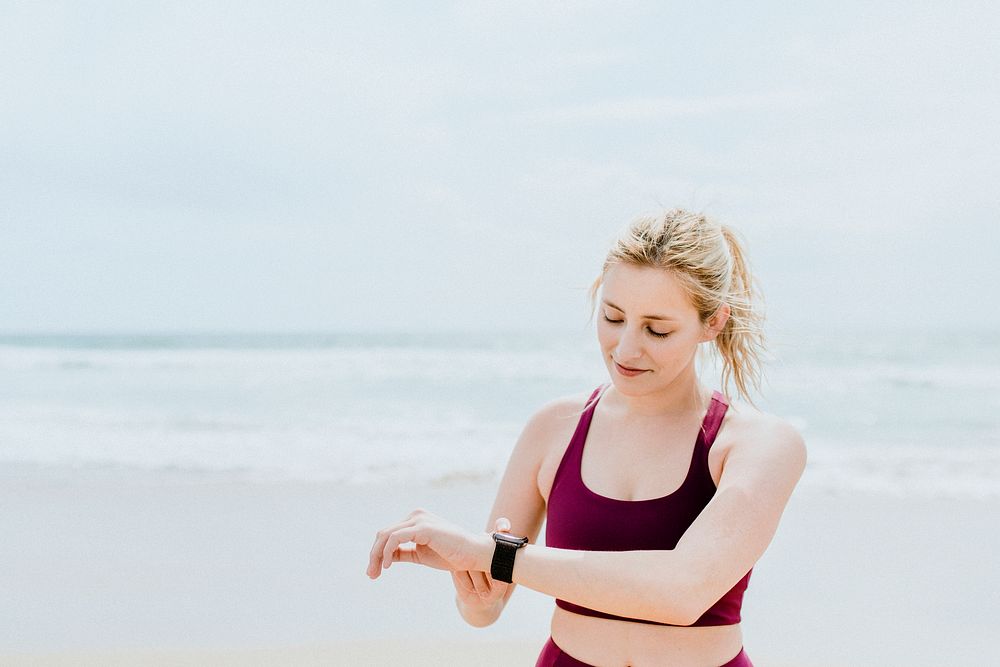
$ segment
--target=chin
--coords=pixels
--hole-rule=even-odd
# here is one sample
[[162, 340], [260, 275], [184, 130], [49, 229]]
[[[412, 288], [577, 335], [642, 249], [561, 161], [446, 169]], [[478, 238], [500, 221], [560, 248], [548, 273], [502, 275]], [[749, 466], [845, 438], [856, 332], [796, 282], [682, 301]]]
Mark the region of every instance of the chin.
[[629, 396], [633, 396], [645, 394], [649, 391], [648, 374], [631, 378], [622, 376], [617, 371], [612, 364], [608, 369], [611, 382], [619, 393]]

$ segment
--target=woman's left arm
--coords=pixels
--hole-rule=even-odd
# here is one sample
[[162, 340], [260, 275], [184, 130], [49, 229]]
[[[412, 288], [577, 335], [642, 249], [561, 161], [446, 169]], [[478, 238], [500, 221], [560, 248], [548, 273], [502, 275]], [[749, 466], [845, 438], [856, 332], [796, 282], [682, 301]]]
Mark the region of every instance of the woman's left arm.
[[[689, 626], [730, 589], [753, 567], [773, 538], [785, 506], [804, 469], [807, 453], [801, 436], [787, 423], [775, 420], [733, 444], [724, 461], [717, 492], [672, 550], [609, 552], [578, 551], [527, 545], [518, 552], [513, 572], [513, 582], [572, 603], [618, 615]], [[488, 569], [492, 554], [484, 553], [480, 566]]]
[[[530, 544], [517, 551], [512, 581], [556, 598], [612, 614], [688, 626], [746, 574], [765, 551], [775, 533], [783, 510], [806, 465], [806, 449], [801, 437], [788, 423], [773, 420], [747, 433], [728, 451], [716, 493], [672, 550], [602, 551], [567, 550]], [[400, 544], [411, 541], [425, 545], [442, 556], [446, 567], [489, 571], [495, 545], [487, 534], [472, 535], [422, 511], [381, 533], [372, 552], [368, 576], [375, 576], [395, 559], [410, 560], [399, 556]]]

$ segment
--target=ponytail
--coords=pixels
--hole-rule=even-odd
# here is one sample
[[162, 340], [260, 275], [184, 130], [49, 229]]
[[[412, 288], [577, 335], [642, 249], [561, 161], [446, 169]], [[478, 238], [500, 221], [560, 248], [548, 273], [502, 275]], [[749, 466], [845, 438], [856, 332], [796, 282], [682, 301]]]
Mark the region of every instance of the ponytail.
[[766, 347], [763, 331], [764, 316], [760, 306], [762, 298], [753, 278], [743, 245], [734, 229], [721, 225], [721, 233], [729, 249], [731, 264], [728, 295], [724, 300], [730, 307], [731, 311], [729, 319], [715, 340], [715, 349], [722, 361], [722, 385], [726, 394], [730, 379], [735, 383], [738, 394], [752, 404], [751, 387], [759, 392], [761, 388], [762, 370], [761, 358]]

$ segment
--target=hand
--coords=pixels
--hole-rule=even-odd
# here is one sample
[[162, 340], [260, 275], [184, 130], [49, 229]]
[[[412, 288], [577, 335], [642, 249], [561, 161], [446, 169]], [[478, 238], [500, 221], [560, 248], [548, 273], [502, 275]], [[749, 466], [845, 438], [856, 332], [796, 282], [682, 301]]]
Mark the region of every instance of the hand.
[[419, 509], [412, 512], [401, 522], [378, 532], [371, 551], [367, 573], [370, 578], [375, 579], [394, 562], [400, 561], [413, 562], [439, 569], [458, 571], [481, 569], [487, 554], [492, 554], [493, 540], [486, 534], [477, 535], [461, 528], [425, 510]]
[[[495, 606], [504, 596], [510, 584], [495, 580], [486, 572], [472, 570], [452, 571], [452, 577], [457, 593], [459, 603], [466, 608], [487, 608]], [[510, 521], [504, 517], [499, 517], [495, 525], [495, 532], [510, 533]]]

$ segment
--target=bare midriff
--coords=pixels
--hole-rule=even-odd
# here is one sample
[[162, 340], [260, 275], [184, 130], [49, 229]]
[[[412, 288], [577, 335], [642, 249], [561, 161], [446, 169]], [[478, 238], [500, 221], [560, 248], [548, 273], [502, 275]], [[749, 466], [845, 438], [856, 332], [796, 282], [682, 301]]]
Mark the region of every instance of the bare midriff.
[[717, 626], [664, 626], [602, 618], [581, 615], [556, 607], [551, 620], [551, 636], [556, 645], [573, 657], [588, 664], [604, 667], [705, 667], [709, 665], [723, 665], [738, 653], [742, 646], [742, 633], [740, 624]]

